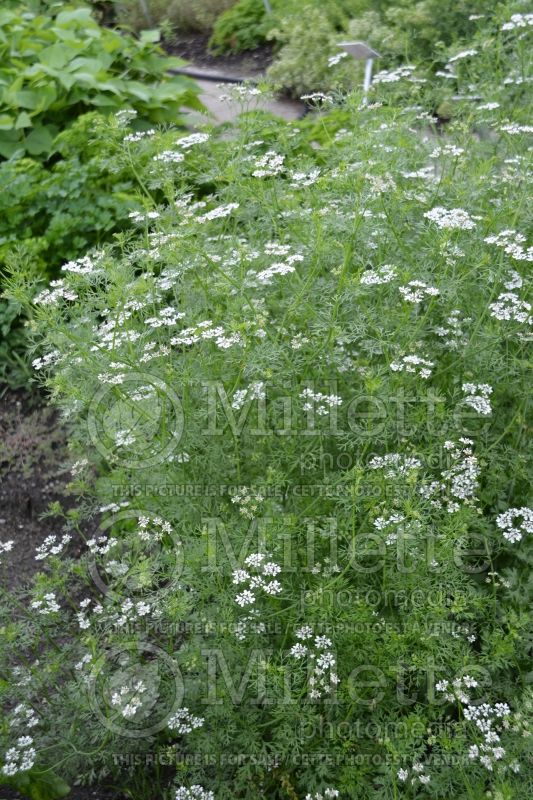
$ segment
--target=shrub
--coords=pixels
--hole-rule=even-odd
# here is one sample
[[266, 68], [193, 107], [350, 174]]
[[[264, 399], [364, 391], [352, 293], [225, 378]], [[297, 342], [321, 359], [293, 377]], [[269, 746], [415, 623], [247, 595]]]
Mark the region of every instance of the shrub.
[[107, 113], [130, 107], [135, 109], [143, 123], [180, 123], [183, 107], [200, 108], [194, 83], [185, 77], [168, 75], [168, 69], [182, 64], [181, 60], [164, 56], [157, 44], [160, 35], [155, 31], [144, 31], [138, 40], [97, 24], [89, 8], [66, 6], [62, 3], [53, 5], [44, 14], [7, 9], [0, 11], [0, 156], [6, 159], [16, 153], [26, 153], [32, 156], [48, 157], [55, 136], [82, 113], [94, 109]]
[[[527, 433], [530, 423], [531, 284], [527, 282], [527, 164], [530, 130], [510, 83], [489, 84], [486, 66], [493, 49], [479, 50], [484, 100], [460, 107], [446, 137], [437, 137], [423, 108], [425, 86], [410, 70], [392, 73], [375, 83], [373, 103], [361, 109], [359, 95], [347, 98], [338, 112], [295, 125], [246, 114], [234, 131], [190, 136], [172, 144], [157, 135], [124, 145], [134, 164], [150, 163], [165, 200], [146, 204], [136, 217], [138, 233], [63, 269], [62, 281], [45, 291], [11, 280], [10, 297], [30, 304], [39, 355], [34, 364], [71, 426], [73, 487], [81, 499], [55, 538], [38, 548], [43, 567], [27, 595], [1, 598], [5, 610], [2, 697], [9, 715], [4, 730], [4, 780], [19, 785], [51, 774], [88, 783], [106, 778], [133, 798], [328, 798], [367, 800], [404, 797], [528, 799], [531, 795], [528, 728], [532, 705], [527, 637], [533, 503]], [[508, 75], [522, 63], [528, 48], [523, 28], [504, 30], [513, 6], [487, 38]], [[420, 103], [400, 100], [402, 82], [418, 90]], [[468, 89], [476, 69], [457, 72], [458, 91]], [[311, 147], [308, 130], [324, 127], [321, 148]], [[483, 125], [491, 136], [472, 136], [472, 127]], [[69, 535], [82, 558], [71, 558]]]
[[253, 49], [266, 41], [268, 32], [272, 26], [272, 20], [265, 12], [265, 7], [262, 0], [237, 0], [239, 1], [218, 17], [213, 27], [213, 31], [208, 45], [210, 49], [216, 53], [231, 52], [239, 52]]
[[278, 29], [271, 31], [270, 36], [282, 43], [276, 59], [267, 72], [272, 80], [285, 88], [293, 95], [299, 96], [306, 92], [325, 91], [344, 88], [354, 79], [355, 69], [350, 61], [346, 60], [339, 69], [330, 69], [328, 63], [330, 57], [339, 52], [337, 45], [337, 37], [325, 14], [311, 5], [305, 5], [299, 14], [285, 18]]
[[30, 158], [21, 158], [0, 163], [0, 180], [3, 190], [0, 200], [0, 266], [5, 260], [6, 256], [15, 245], [24, 243], [45, 273], [53, 277], [62, 264], [109, 239], [113, 232], [130, 225], [129, 212], [140, 206], [142, 190], [138, 183], [134, 169], [122, 156], [122, 142], [127, 131], [115, 119], [93, 112], [81, 116], [65, 131], [57, 136], [50, 149], [57, 158], [47, 165]]
[[147, 0], [145, 4], [135, 0], [118, 0], [115, 9], [118, 21], [136, 30], [141, 30], [164, 24], [170, 26], [172, 30], [179, 33], [189, 31], [207, 31], [211, 29], [218, 16], [234, 4], [235, 0], [179, 0]]

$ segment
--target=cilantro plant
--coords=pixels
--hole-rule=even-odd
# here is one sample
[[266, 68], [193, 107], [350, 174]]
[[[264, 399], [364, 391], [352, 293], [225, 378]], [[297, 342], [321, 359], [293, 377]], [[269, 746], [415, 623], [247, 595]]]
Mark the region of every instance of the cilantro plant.
[[[243, 114], [234, 127], [183, 134], [122, 130], [115, 160], [137, 166], [144, 202], [129, 215], [135, 230], [62, 265], [60, 278], [45, 287], [24, 273], [9, 280], [8, 295], [28, 309], [36, 349], [33, 366], [69, 425], [76, 507], [63, 514], [63, 525], [35, 548], [42, 569], [28, 588], [3, 596], [2, 700], [5, 707], [1, 780], [23, 790], [51, 775], [57, 781], [108, 784], [138, 800], [318, 800], [529, 799], [533, 786], [530, 747], [530, 600], [533, 520], [530, 375], [533, 325], [528, 206], [532, 130], [518, 97], [530, 79], [524, 64], [533, 20], [511, 4], [499, 8], [470, 54], [450, 62], [460, 100], [444, 135], [429, 112], [436, 88], [415, 67], [381, 71], [366, 105], [359, 94], [310, 97], [317, 114], [289, 124], [258, 113]], [[14, 535], [0, 543], [0, 555], [18, 548]]]

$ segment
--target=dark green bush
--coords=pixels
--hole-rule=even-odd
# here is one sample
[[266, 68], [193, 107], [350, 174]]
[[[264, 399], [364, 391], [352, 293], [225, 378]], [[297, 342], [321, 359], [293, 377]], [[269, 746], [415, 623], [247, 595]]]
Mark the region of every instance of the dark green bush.
[[54, 140], [52, 148], [61, 158], [48, 166], [28, 157], [6, 161], [0, 164], [0, 266], [15, 243], [23, 243], [49, 275], [67, 260], [78, 257], [88, 249], [108, 239], [114, 231], [129, 223], [128, 212], [139, 203], [135, 199], [138, 189], [132, 170], [118, 164], [113, 154], [125, 134], [117, 126], [113, 127], [103, 115], [93, 112], [82, 116]]
[[266, 40], [270, 28], [272, 24], [271, 18], [265, 12], [265, 7], [262, 0], [240, 0], [236, 4], [226, 11], [216, 20], [208, 46], [215, 52], [238, 52], [255, 48]]
[[42, 15], [24, 8], [0, 10], [0, 157], [8, 158], [17, 152], [47, 158], [55, 136], [81, 114], [92, 109], [107, 113], [130, 107], [138, 111], [140, 123], [178, 123], [183, 119], [182, 108], [201, 108], [194, 82], [182, 76], [170, 76], [168, 70], [184, 63], [179, 59], [165, 56], [158, 45], [159, 35], [158, 31], [144, 31], [138, 39], [98, 25], [89, 8], [52, 4]]

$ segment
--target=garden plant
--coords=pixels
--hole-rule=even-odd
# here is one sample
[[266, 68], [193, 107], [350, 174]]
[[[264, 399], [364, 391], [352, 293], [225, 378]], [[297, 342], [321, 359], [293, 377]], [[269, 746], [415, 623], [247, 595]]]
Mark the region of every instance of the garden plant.
[[[359, 92], [308, 95], [313, 114], [289, 124], [258, 112], [243, 113], [233, 127], [190, 132], [133, 130], [134, 114], [122, 109], [112, 122], [113, 162], [131, 168], [139, 193], [128, 215], [132, 228], [66, 262], [48, 286], [33, 273], [24, 252], [11, 256], [7, 295], [26, 310], [33, 343], [33, 369], [68, 426], [75, 508], [54, 507], [58, 531], [41, 542], [34, 555], [42, 567], [30, 585], [2, 595], [1, 697], [4, 708], [0, 781], [34, 798], [62, 798], [74, 784], [105, 786], [133, 800], [414, 800], [528, 800], [533, 794], [531, 751], [531, 536], [533, 532], [531, 354], [533, 323], [528, 198], [532, 149], [527, 64], [533, 17], [513, 2], [502, 4], [449, 58], [440, 76], [410, 64], [379, 71], [366, 104]], [[454, 107], [444, 133], [433, 112], [438, 98]], [[15, 535], [0, 542], [0, 556], [17, 550]], [[234, 88], [244, 106], [256, 87]]]

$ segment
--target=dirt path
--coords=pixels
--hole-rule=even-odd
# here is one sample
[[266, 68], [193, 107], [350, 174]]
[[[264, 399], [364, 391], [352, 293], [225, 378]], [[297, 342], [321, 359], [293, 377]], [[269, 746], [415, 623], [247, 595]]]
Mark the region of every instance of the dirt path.
[[[211, 122], [223, 123], [233, 121], [242, 109], [239, 103], [224, 99], [231, 91], [235, 84], [225, 83], [218, 83], [210, 80], [195, 79], [201, 88], [200, 98], [209, 112], [210, 116], [194, 112], [188, 116], [193, 125]], [[304, 111], [304, 106], [301, 102], [285, 98], [276, 98], [265, 100], [260, 97], [254, 98], [247, 104], [247, 111], [262, 110], [267, 111], [286, 120], [294, 120], [300, 118]]]

